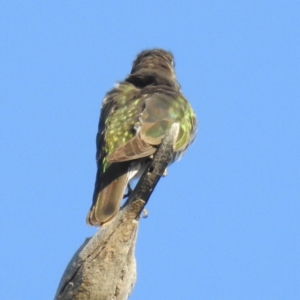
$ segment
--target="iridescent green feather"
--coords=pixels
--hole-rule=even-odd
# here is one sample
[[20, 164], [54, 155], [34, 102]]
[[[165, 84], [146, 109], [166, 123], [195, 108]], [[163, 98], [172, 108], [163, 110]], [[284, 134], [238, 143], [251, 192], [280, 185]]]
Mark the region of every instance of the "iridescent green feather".
[[162, 139], [173, 123], [179, 123], [180, 125], [178, 136], [175, 145], [175, 151], [184, 151], [191, 141], [193, 132], [196, 126], [196, 117], [191, 107], [185, 98], [177, 93], [168, 93], [170, 94], [155, 95], [150, 99], [148, 100], [146, 109], [142, 117], [142, 121], [149, 124], [146, 128], [144, 134], [146, 139], [154, 139], [158, 138]]
[[[116, 91], [114, 98], [114, 100], [117, 105], [112, 110], [108, 116], [105, 122], [106, 131], [105, 132], [105, 147], [104, 149], [107, 155], [113, 153], [116, 149], [125, 144], [131, 139], [135, 136], [135, 132], [134, 127], [138, 125], [139, 123], [138, 117], [141, 113], [141, 106], [139, 105], [140, 99], [134, 99], [134, 95], [136, 94], [136, 89], [134, 86], [126, 84], [120, 84]], [[103, 173], [110, 163], [104, 157], [103, 162]]]

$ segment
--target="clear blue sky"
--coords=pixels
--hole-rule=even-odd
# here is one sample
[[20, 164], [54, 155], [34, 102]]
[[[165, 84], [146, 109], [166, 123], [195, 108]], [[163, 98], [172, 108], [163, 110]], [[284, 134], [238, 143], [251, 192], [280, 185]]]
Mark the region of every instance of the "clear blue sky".
[[0, 18], [0, 86], [0, 138], [0, 187], [1, 235], [0, 298], [12, 300], [52, 299], [67, 263], [86, 237], [93, 235], [96, 229], [85, 226], [85, 217], [90, 206], [95, 176], [95, 137], [102, 98], [115, 82], [124, 78], [130, 72], [131, 64], [137, 53], [145, 48], [160, 47], [172, 51], [175, 56], [177, 73], [183, 92], [193, 106], [199, 120], [198, 137], [181, 161], [170, 167], [168, 176], [160, 181], [148, 204], [149, 218], [141, 220], [136, 252], [139, 278], [130, 299], [277, 300], [300, 300], [300, 42], [300, 1], [155, 1], [1, 1]]

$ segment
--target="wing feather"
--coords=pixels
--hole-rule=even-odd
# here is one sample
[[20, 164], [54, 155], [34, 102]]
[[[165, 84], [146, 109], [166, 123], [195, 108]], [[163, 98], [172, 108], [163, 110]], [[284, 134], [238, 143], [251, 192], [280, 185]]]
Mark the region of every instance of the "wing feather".
[[156, 150], [157, 148], [152, 145], [149, 144], [142, 140], [139, 134], [133, 138], [128, 142], [124, 145], [120, 147], [115, 151], [111, 154], [106, 157], [107, 161], [111, 163], [116, 162], [120, 162], [132, 160], [149, 156], [153, 154]]
[[[120, 162], [133, 160], [149, 156], [153, 154], [173, 123], [178, 122], [179, 124], [185, 115], [185, 110], [187, 107], [187, 103], [185, 99], [176, 92], [173, 91], [168, 93], [158, 92], [151, 95], [144, 100], [145, 106], [139, 118], [139, 128], [135, 136], [128, 141], [106, 157], [107, 161], [111, 163], [116, 162]], [[189, 138], [189, 130], [185, 130], [181, 127], [179, 138], [176, 144], [181, 148], [185, 148]]]

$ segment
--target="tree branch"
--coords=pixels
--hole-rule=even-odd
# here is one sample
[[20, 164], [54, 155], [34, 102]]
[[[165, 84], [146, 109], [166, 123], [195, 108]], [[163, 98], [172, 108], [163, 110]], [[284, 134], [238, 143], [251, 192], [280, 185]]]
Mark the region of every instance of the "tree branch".
[[148, 201], [150, 196], [163, 173], [173, 156], [174, 148], [173, 146], [178, 134], [178, 124], [174, 124], [161, 143], [138, 183], [131, 195], [115, 219], [110, 223], [99, 230], [92, 238], [88, 238], [77, 251], [69, 263], [60, 282], [55, 299], [66, 300], [106, 300], [110, 299], [119, 300], [127, 300], [134, 286], [136, 279], [136, 265], [134, 253], [138, 227], [138, 221], [141, 213]]

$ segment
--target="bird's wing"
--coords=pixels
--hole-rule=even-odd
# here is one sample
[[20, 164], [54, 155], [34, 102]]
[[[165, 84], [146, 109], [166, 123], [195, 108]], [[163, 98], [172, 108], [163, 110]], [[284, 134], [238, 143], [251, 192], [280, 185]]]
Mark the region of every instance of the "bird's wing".
[[[141, 158], [149, 156], [153, 154], [169, 129], [173, 123], [184, 121], [186, 111], [189, 106], [185, 98], [180, 94], [176, 92], [171, 92], [165, 93], [161, 91], [146, 97], [144, 101], [145, 107], [140, 116], [139, 121], [140, 125], [134, 137], [124, 144], [119, 147], [113, 152], [106, 157], [108, 162], [122, 162]], [[184, 126], [180, 126], [179, 133], [176, 144], [176, 149], [187, 145], [190, 133]]]

